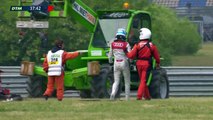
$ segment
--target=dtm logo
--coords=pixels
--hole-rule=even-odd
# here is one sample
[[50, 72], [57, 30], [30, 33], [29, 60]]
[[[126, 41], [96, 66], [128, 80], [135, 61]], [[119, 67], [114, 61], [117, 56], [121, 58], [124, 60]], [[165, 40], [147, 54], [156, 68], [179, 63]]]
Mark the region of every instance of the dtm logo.
[[113, 43], [113, 46], [118, 47], [123, 47], [123, 43]]

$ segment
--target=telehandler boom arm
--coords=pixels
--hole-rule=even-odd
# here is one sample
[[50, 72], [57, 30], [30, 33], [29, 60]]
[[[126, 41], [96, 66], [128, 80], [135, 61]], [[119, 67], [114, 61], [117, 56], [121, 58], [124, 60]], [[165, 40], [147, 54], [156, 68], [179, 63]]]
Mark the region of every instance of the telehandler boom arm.
[[[19, 0], [19, 6], [41, 6], [45, 2], [49, 4], [41, 7], [45, 7], [51, 6], [54, 8], [53, 11], [48, 12], [46, 7], [46, 11], [42, 11], [42, 12], [46, 13], [47, 17], [47, 18], [60, 17], [62, 17], [61, 18], [70, 16], [79, 22], [91, 32], [93, 32], [97, 17], [97, 14], [89, 7], [80, 0]], [[32, 13], [36, 11], [31, 10], [33, 11], [29, 12], [31, 11], [21, 11], [18, 13], [18, 17], [21, 18], [31, 18], [31, 20], [33, 15]], [[38, 11], [37, 13], [41, 13], [41, 11]]]

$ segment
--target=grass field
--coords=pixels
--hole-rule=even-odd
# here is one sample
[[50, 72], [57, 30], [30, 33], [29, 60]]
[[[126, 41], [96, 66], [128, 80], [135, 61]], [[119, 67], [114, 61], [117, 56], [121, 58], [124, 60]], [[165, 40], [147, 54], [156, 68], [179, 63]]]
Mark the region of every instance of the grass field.
[[126, 101], [118, 100], [120, 101], [98, 100], [83, 100], [79, 98], [66, 98], [61, 102], [59, 102], [55, 99], [51, 99], [47, 101], [43, 99], [33, 99], [29, 98], [22, 101], [16, 102], [0, 102], [0, 120], [213, 120], [213, 98], [209, 97], [203, 98], [205, 97], [195, 97], [193, 98], [172, 98], [161, 100], [157, 99], [153, 99], [150, 101], [136, 101], [133, 97], [130, 101]]
[[[22, 101], [16, 102], [4, 102], [0, 101], [0, 120], [213, 120], [213, 97], [189, 97], [185, 98], [181, 97], [173, 98], [175, 97], [167, 99], [153, 99], [150, 101], [136, 101], [134, 97], [129, 101], [120, 100], [116, 101], [109, 101], [108, 99], [100, 100], [85, 99], [83, 100], [79, 98], [65, 98], [62, 102], [58, 102], [57, 100], [53, 98], [46, 101], [40, 98], [33, 99], [31, 98], [27, 98]], [[173, 66], [213, 66], [213, 43], [209, 43], [207, 44], [203, 44], [202, 48], [195, 55], [189, 56], [177, 56], [173, 57]]]
[[201, 49], [194, 55], [180, 56], [175, 56], [172, 58], [172, 62], [173, 66], [213, 66], [213, 44], [212, 42], [208, 42], [203, 44]]

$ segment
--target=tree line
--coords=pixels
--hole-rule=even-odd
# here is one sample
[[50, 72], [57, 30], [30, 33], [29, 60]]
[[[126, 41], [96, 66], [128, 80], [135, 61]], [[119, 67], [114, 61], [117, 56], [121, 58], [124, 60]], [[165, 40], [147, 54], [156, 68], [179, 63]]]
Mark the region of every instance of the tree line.
[[[49, 21], [50, 27], [47, 29], [23, 29], [21, 30], [16, 28], [17, 12], [10, 12], [9, 10], [11, 5], [18, 5], [18, 1], [8, 0], [2, 0], [3, 5], [0, 5], [0, 54], [1, 56], [0, 61], [0, 65], [20, 65], [21, 60], [39, 61], [43, 53], [47, 53], [47, 50], [51, 49], [53, 41], [58, 37], [62, 38], [66, 45], [65, 49], [68, 51], [72, 51], [80, 49], [87, 49], [90, 40], [91, 34], [80, 24], [71, 17], [64, 19], [51, 18]], [[184, 18], [178, 18], [173, 10], [150, 3], [146, 0], [125, 0], [127, 1], [120, 0], [115, 1], [111, 0], [99, 0], [95, 2], [92, 0], [81, 0], [85, 3], [91, 7], [94, 11], [102, 9], [102, 10], [113, 9], [123, 9], [123, 3], [128, 1], [130, 9], [134, 9], [143, 10], [147, 11], [151, 13], [152, 23], [152, 38], [154, 43], [158, 46], [160, 54], [164, 58], [163, 65], [172, 65], [171, 58], [172, 55], [188, 55], [196, 53], [200, 49], [201, 38], [198, 33], [196, 26], [191, 23], [188, 19]], [[44, 35], [47, 39], [43, 39]]]

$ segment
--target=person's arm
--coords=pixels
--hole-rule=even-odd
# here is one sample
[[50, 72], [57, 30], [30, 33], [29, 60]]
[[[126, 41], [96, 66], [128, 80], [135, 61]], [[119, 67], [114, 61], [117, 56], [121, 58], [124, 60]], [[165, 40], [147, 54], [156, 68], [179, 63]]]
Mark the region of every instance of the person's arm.
[[153, 55], [156, 61], [157, 65], [158, 68], [160, 65], [160, 56], [157, 48], [154, 44], [153, 46]]
[[131, 51], [131, 47], [129, 43], [127, 43], [127, 52], [129, 53]]
[[64, 52], [63, 54], [63, 58], [64, 60], [62, 61], [65, 61], [69, 59], [73, 59], [79, 56], [80, 54], [80, 52], [71, 52], [73, 53]]
[[43, 70], [46, 72], [48, 72], [48, 64], [47, 57], [45, 57], [43, 64]]
[[136, 57], [137, 53], [137, 45], [134, 45], [133, 49], [127, 53], [127, 57], [131, 59], [134, 59]]
[[110, 50], [108, 56], [109, 63], [113, 63], [112, 56], [113, 58], [113, 54], [112, 45], [110, 45]]
[[[127, 49], [126, 47], [127, 53], [126, 54], [130, 52], [131, 51], [131, 47], [129, 43], [127, 41]], [[132, 59], [128, 58], [130, 63], [134, 62], [133, 61]]]

